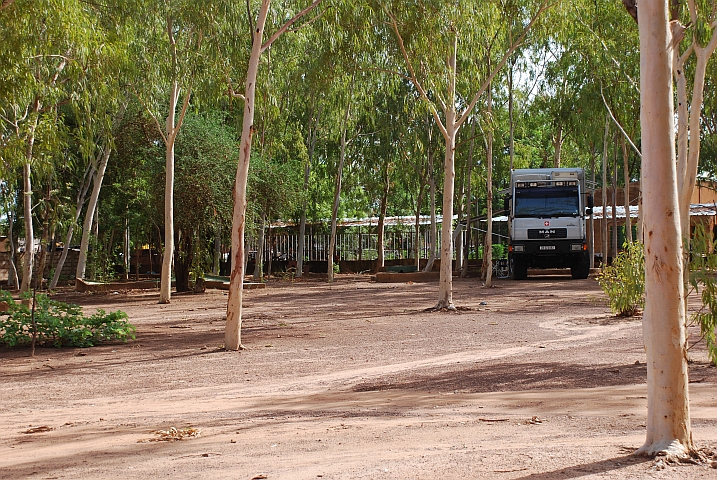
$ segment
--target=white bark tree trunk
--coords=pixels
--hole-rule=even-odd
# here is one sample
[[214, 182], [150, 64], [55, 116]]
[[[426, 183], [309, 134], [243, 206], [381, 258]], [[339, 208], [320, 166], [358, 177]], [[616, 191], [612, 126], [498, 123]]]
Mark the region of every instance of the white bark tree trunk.
[[629, 167], [627, 146], [624, 137], [621, 137], [621, 146], [623, 157], [623, 173], [625, 186], [624, 191], [624, 202], [626, 218], [625, 221], [625, 240], [628, 244], [633, 242], [632, 231], [632, 224], [630, 214], [630, 182]]
[[[423, 271], [428, 272], [432, 270], [436, 258], [438, 230], [437, 228], [436, 211], [435, 207], [436, 203], [436, 184], [435, 179], [433, 158], [431, 146], [432, 136], [432, 129], [429, 125], [427, 136], [428, 136], [427, 149], [428, 169], [430, 208], [430, 248], [429, 257]], [[431, 119], [427, 119], [427, 127]]]
[[331, 231], [329, 245], [329, 250], [327, 256], [327, 265], [328, 283], [333, 283], [334, 277], [334, 254], [336, 246], [337, 224], [337, 220], [342, 184], [342, 177], [345, 160], [347, 143], [346, 136], [347, 125], [350, 114], [350, 109], [351, 103], [349, 102], [346, 108], [342, 130], [340, 145], [341, 145], [339, 159], [335, 181], [335, 188], [332, 212], [331, 225]]
[[637, 452], [649, 455], [664, 453], [670, 456], [682, 457], [694, 451], [691, 435], [686, 352], [685, 312], [683, 298], [683, 257], [676, 170], [673, 117], [674, 112], [671, 70], [672, 36], [669, 25], [668, 4], [666, 0], [640, 1], [639, 25], [641, 62], [641, 121], [643, 153], [642, 162], [642, 190], [644, 198], [645, 268], [645, 283], [646, 301], [643, 323], [647, 361], [648, 408], [646, 442]]
[[[454, 309], [452, 293], [452, 264], [453, 258], [452, 225], [455, 170], [455, 142], [457, 131], [455, 119], [456, 113], [452, 103], [446, 110], [445, 140], [446, 148], [444, 162], [444, 181], [441, 240], [439, 288], [439, 299], [435, 309]], [[455, 53], [452, 58], [452, 67], [455, 66]]]
[[106, 144], [101, 154], [102, 155], [93, 175], [93, 187], [92, 191], [85, 214], [80, 249], [76, 271], [76, 278], [81, 279], [85, 278], [88, 251], [92, 223], [95, 216], [96, 208], [106, 168], [111, 153], [111, 149]]
[[241, 325], [243, 282], [245, 267], [244, 263], [246, 207], [246, 190], [251, 149], [251, 143], [254, 130], [253, 124], [255, 99], [256, 81], [260, 57], [263, 50], [270, 47], [272, 42], [290, 27], [296, 20], [310, 11], [319, 4], [322, 0], [314, 0], [311, 4], [288, 21], [262, 46], [262, 41], [265, 24], [271, 0], [262, 0], [256, 24], [252, 33], [253, 43], [248, 65], [245, 85], [243, 122], [238, 165], [234, 191], [234, 204], [231, 235], [232, 247], [231, 276], [227, 307], [227, 321], [225, 329], [225, 350], [238, 350], [244, 348], [241, 343]]
[[387, 202], [390, 185], [388, 167], [387, 165], [384, 174], [384, 187], [380, 205], [379, 219], [377, 227], [377, 253], [376, 272], [379, 272], [385, 265], [385, 221], [387, 209]]
[[607, 174], [609, 129], [610, 130], [609, 120], [606, 120], [606, 122], [603, 145], [602, 160], [602, 180], [601, 203], [603, 211], [601, 229], [602, 251], [602, 262], [601, 267], [604, 269], [608, 264], [608, 252], [609, 242], [608, 238], [607, 209]]
[[[493, 206], [492, 202], [493, 198], [492, 171], [493, 167], [493, 134], [492, 125], [490, 125], [486, 133], [487, 150], [486, 155], [487, 176], [486, 183], [487, 213], [487, 222], [484, 252], [485, 287], [489, 288], [492, 287], [492, 267], [493, 263], [492, 256], [492, 237], [493, 227], [492, 222]], [[490, 84], [487, 91], [487, 107], [489, 119], [492, 114], [492, 92]]]
[[74, 228], [78, 221], [81, 215], [82, 206], [85, 202], [87, 193], [91, 184], [95, 171], [94, 162], [90, 162], [85, 171], [83, 178], [83, 185], [77, 195], [76, 202], [76, 207], [74, 220], [69, 226], [62, 252], [54, 273], [53, 277], [48, 288], [52, 289], [56, 288], [58, 282], [65, 263], [74, 232]]
[[173, 197], [175, 163], [174, 156], [174, 146], [176, 137], [175, 126], [175, 114], [179, 93], [178, 83], [174, 81], [171, 88], [170, 95], [169, 110], [165, 126], [166, 137], [165, 179], [164, 218], [165, 223], [163, 260], [160, 281], [160, 293], [159, 304], [166, 304], [171, 302], [171, 279], [174, 250], [174, 204]]
[[[22, 283], [21, 282], [20, 293], [28, 292], [31, 287], [33, 272], [35, 251], [34, 246], [34, 234], [32, 218], [32, 196], [31, 173], [31, 164], [26, 162], [23, 166], [23, 205], [25, 233], [25, 248]], [[32, 155], [32, 143], [34, 143], [34, 137], [29, 141], [28, 148], [29, 155]]]
[[[697, 176], [701, 143], [701, 126], [700, 122], [704, 95], [704, 83], [708, 62], [717, 47], [717, 35], [713, 34], [717, 26], [717, 21], [712, 21], [708, 28], [712, 29], [712, 37], [707, 45], [701, 46], [694, 32], [699, 20], [698, 15], [706, 15], [707, 12], [699, 11], [698, 2], [690, 1], [686, 5], [689, 10], [690, 20], [693, 26], [690, 30], [692, 41], [681, 56], [679, 48], [673, 48], [672, 72], [676, 83], [678, 106], [677, 167], [678, 194], [681, 222], [681, 233], [684, 244], [683, 249], [685, 266], [689, 263], [688, 253], [690, 249], [690, 202]], [[693, 53], [697, 62], [695, 62], [692, 89], [692, 99], [688, 100], [687, 80], [685, 74], [685, 65]], [[685, 33], [684, 27], [678, 22], [671, 22], [671, 30], [675, 45], [679, 45]], [[683, 272], [685, 284], [689, 282], [689, 272], [686, 267]], [[687, 297], [683, 300], [687, 306]]]
[[452, 224], [455, 171], [455, 158], [456, 136], [459, 129], [471, 114], [478, 100], [488, 87], [493, 79], [519, 46], [529, 31], [542, 13], [551, 6], [547, 1], [543, 1], [536, 12], [519, 37], [490, 72], [483, 84], [472, 98], [469, 104], [457, 115], [456, 81], [457, 77], [457, 70], [456, 61], [458, 42], [457, 32], [454, 34], [452, 48], [448, 61], [447, 92], [445, 99], [439, 100], [445, 117], [445, 123], [441, 122], [435, 103], [428, 96], [427, 92], [417, 78], [398, 28], [397, 20], [391, 16], [392, 27], [398, 40], [399, 47], [410, 72], [410, 79], [428, 105], [445, 139], [446, 148], [444, 166], [443, 217], [441, 251], [441, 265], [439, 283], [439, 299], [435, 309], [455, 309], [452, 299]]
[[253, 34], [253, 44], [248, 66], [245, 88], [242, 134], [240, 142], [238, 167], [235, 181], [234, 202], [231, 236], [231, 268], [230, 285], [227, 308], [227, 321], [225, 331], [225, 350], [238, 350], [244, 348], [241, 342], [241, 323], [243, 288], [243, 283], [245, 271], [244, 254], [245, 245], [246, 209], [247, 201], [246, 190], [251, 149], [251, 142], [254, 131], [254, 112], [256, 81], [261, 52], [261, 43], [269, 5], [269, 0], [263, 0]]
[[16, 262], [16, 253], [17, 251], [14, 239], [14, 233], [15, 211], [11, 212], [8, 212], [8, 234], [10, 251], [9, 254], [9, 260], [8, 287], [19, 288], [19, 279]]
[[472, 203], [472, 182], [471, 182], [473, 166], [473, 159], [476, 119], [474, 119], [471, 126], [471, 138], [469, 146], [468, 163], [468, 177], [466, 183], [466, 197], [465, 201], [466, 205], [466, 213], [467, 219], [466, 228], [467, 228], [464, 248], [463, 261], [461, 269], [461, 277], [463, 278], [467, 277], [468, 272], [470, 248], [472, 241], [472, 231], [471, 222], [473, 206]]

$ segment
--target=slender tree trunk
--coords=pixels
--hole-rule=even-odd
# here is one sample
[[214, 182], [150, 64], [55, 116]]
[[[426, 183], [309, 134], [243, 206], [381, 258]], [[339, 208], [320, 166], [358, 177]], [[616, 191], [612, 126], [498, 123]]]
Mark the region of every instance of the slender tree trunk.
[[[307, 139], [308, 151], [308, 156], [307, 163], [304, 170], [304, 193], [308, 192], [312, 162], [317, 138], [318, 123], [323, 109], [319, 108], [315, 118], [309, 118], [310, 125]], [[296, 277], [301, 277], [303, 274], [303, 266], [305, 246], [306, 226], [306, 222], [308, 203], [308, 199], [305, 195], [303, 203], [301, 214], [297, 254], [297, 268]]]
[[129, 217], [127, 212], [125, 219], [125, 233], [123, 253], [124, 265], [124, 279], [128, 281], [130, 272], [130, 259], [131, 249]]
[[215, 228], [214, 237], [214, 253], [212, 273], [214, 275], [219, 275], [220, 271], [221, 251], [221, 228], [218, 224]]
[[632, 224], [630, 214], [630, 175], [628, 161], [628, 153], [626, 143], [624, 136], [621, 136], [621, 145], [623, 157], [623, 170], [625, 187], [624, 192], [624, 202], [626, 215], [625, 224], [625, 239], [628, 244], [633, 242], [632, 233]]
[[617, 134], [615, 135], [614, 156], [612, 167], [612, 216], [611, 220], [612, 226], [612, 257], [614, 262], [619, 249], [618, 242], [618, 227], [616, 211], [617, 212], [617, 169], [618, 152], [617, 145]]
[[38, 268], [36, 269], [34, 287], [36, 289], [42, 289], [42, 285], [44, 277], [44, 272], [47, 262], [47, 251], [50, 241], [50, 227], [49, 222], [50, 212], [50, 208], [49, 204], [51, 188], [51, 181], [48, 185], [48, 190], [45, 197], [45, 202], [42, 223], [42, 231], [40, 243], [40, 249], [38, 261]]
[[608, 144], [610, 124], [609, 123], [609, 116], [607, 116], [603, 143], [602, 166], [602, 182], [601, 201], [603, 212], [601, 237], [602, 243], [602, 268], [604, 269], [608, 264], [608, 249], [609, 245], [608, 234], [607, 199], [607, 174], [608, 152]]
[[642, 143], [642, 191], [644, 196], [645, 260], [645, 289], [646, 299], [643, 323], [647, 361], [648, 408], [646, 442], [637, 452], [649, 455], [665, 453], [669, 456], [683, 457], [694, 450], [691, 434], [689, 405], [683, 274], [683, 256], [675, 161], [673, 94], [671, 72], [672, 36], [670, 32], [667, 0], [640, 2], [639, 29], [640, 37], [641, 67], [640, 84]]
[[377, 229], [377, 254], [378, 256], [376, 266], [376, 272], [380, 271], [385, 265], [385, 220], [387, 209], [387, 199], [390, 185], [388, 169], [388, 165], [386, 165], [384, 173], [384, 189], [381, 197], [379, 219]]
[[[677, 164], [678, 198], [680, 207], [681, 231], [683, 242], [684, 265], [689, 265], [690, 237], [690, 203], [698, 172], [701, 143], [701, 114], [703, 105], [705, 77], [709, 60], [717, 47], [717, 35], [714, 35], [714, 23], [706, 28], [711, 28], [713, 33], [708, 43], [703, 46], [697, 37], [694, 25], [698, 23], [699, 16], [709, 15], [705, 12], [700, 12], [701, 5], [697, 2], [682, 2], [689, 10], [692, 26], [686, 36], [691, 37], [692, 43], [682, 54], [677, 46], [673, 47], [672, 69], [677, 88], [678, 109]], [[694, 71], [691, 89], [692, 98], [688, 103], [688, 92], [685, 65], [693, 53], [695, 57]], [[679, 22], [680, 1], [672, 0], [672, 14], [674, 22], [671, 27], [678, 31], [684, 29]], [[685, 267], [683, 275], [685, 284], [689, 282], [689, 269]], [[685, 32], [681, 31], [674, 44], [679, 45]], [[686, 307], [688, 291], [686, 292], [684, 301]]]
[[419, 181], [420, 183], [418, 195], [416, 203], [415, 233], [414, 240], [414, 253], [415, 263], [417, 270], [420, 269], [420, 237], [420, 215], [422, 204], [422, 199], [424, 194], [424, 190], [425, 182], [424, 184], [425, 177], [419, 176]]
[[8, 285], [9, 287], [18, 288], [20, 284], [18, 274], [16, 263], [16, 246], [14, 238], [14, 233], [15, 213], [8, 211], [8, 232], [10, 252], [9, 257], [9, 266]]
[[244, 255], [245, 246], [246, 208], [247, 201], [246, 190], [251, 149], [251, 142], [254, 131], [255, 91], [257, 75], [262, 48], [262, 39], [267, 15], [270, 4], [270, 0], [263, 0], [253, 33], [253, 43], [248, 65], [244, 97], [244, 106], [242, 132], [239, 150], [239, 158], [234, 190], [234, 204], [231, 235], [232, 253], [230, 285], [227, 307], [227, 320], [225, 330], [225, 350], [238, 350], [244, 348], [241, 342], [241, 323], [244, 274], [245, 270]]
[[[594, 263], [595, 261], [595, 226], [594, 215], [591, 214], [589, 218], [589, 226], [588, 239], [590, 259], [590, 267], [591, 269], [595, 267]], [[593, 145], [591, 156], [591, 177], [593, 189], [595, 185], [595, 149]]]
[[430, 126], [430, 117], [428, 117], [426, 122], [428, 127], [427, 157], [428, 161], [428, 169], [430, 208], [430, 248], [429, 257], [423, 271], [428, 272], [432, 271], [436, 257], [438, 234], [435, 204], [436, 206], [436, 185], [433, 158], [431, 146], [432, 138], [432, 129]]
[[[508, 89], [509, 97], [508, 101], [509, 117], [509, 170], [512, 171], [514, 167], [514, 136], [513, 99], [513, 86], [514, 64], [514, 60], [511, 58], [508, 79]], [[512, 35], [510, 35], [510, 42], [512, 46]]]
[[559, 125], [556, 134], [553, 139], [554, 153], [554, 168], [560, 168], [561, 164], [561, 155], [562, 147], [564, 140], [563, 133], [563, 129], [562, 125]]
[[75, 219], [67, 229], [67, 235], [65, 238], [65, 244], [62, 248], [62, 253], [55, 269], [55, 273], [50, 282], [50, 289], [57, 287], [57, 283], [60, 279], [60, 276], [65, 265], [65, 260], [67, 260], [67, 254], [70, 249], [70, 245], [72, 242], [72, 237], [75, 231], [75, 227], [82, 213], [82, 204], [83, 206], [95, 172], [93, 162], [90, 162], [86, 169], [82, 181], [82, 187], [77, 193], [77, 201], [75, 207]]
[[[455, 120], [456, 114], [453, 103], [446, 110], [446, 123], [445, 128], [447, 133], [445, 137], [446, 149], [445, 153], [444, 166], [443, 215], [442, 221], [439, 288], [439, 298], [436, 309], [454, 309], [452, 293], [452, 266], [453, 258], [452, 225], [455, 171], [454, 161], [455, 157], [455, 141], [457, 133]], [[455, 55], [452, 60], [455, 62]]]
[[265, 212], [262, 212], [261, 219], [261, 227], [260, 231], [255, 259], [255, 266], [253, 274], [253, 279], [256, 283], [262, 281], [263, 275], [264, 252], [265, 236], [266, 229], [267, 219]]
[[465, 192], [465, 180], [467, 165], [466, 163], [463, 167], [458, 190], [458, 193], [454, 202], [454, 208], [458, 211], [457, 228], [461, 231], [454, 235], [455, 266], [456, 270], [460, 273], [463, 263], [463, 252], [464, 248], [463, 243], [463, 230], [464, 213], [463, 209], [464, 203], [463, 201]]
[[164, 226], [164, 246], [160, 284], [160, 293], [159, 304], [165, 304], [170, 303], [171, 297], [171, 279], [174, 249], [174, 177], [175, 161], [174, 157], [175, 123], [176, 107], [178, 102], [179, 88], [176, 79], [172, 84], [170, 95], [169, 111], [166, 119], [165, 130], [166, 134], [165, 169]]
[[473, 159], [475, 132], [475, 125], [476, 121], [474, 118], [471, 128], [471, 138], [469, 146], [468, 165], [468, 170], [466, 201], [467, 222], [466, 226], [467, 230], [464, 248], [463, 261], [461, 273], [461, 277], [463, 278], [467, 277], [469, 264], [469, 254], [472, 241], [472, 233], [471, 222], [473, 205], [472, 204], [472, 196], [471, 181], [473, 166]]
[[90, 236], [97, 207], [97, 203], [108, 161], [112, 150], [105, 144], [101, 153], [101, 157], [98, 163], [93, 176], [93, 187], [85, 215], [82, 234], [80, 249], [76, 271], [76, 278], [81, 279], [85, 278], [88, 251]]
[[[21, 293], [29, 291], [33, 275], [34, 259], [34, 234], [32, 218], [32, 197], [31, 174], [31, 165], [27, 161], [23, 166], [23, 197], [25, 233], [25, 249], [22, 284], [20, 289]], [[28, 150], [30, 157], [32, 154], [32, 145], [34, 142], [34, 135], [28, 143]]]
[[[304, 198], [300, 221], [299, 236], [296, 257], [297, 264], [296, 273], [296, 277], [298, 278], [303, 276], [303, 268], [305, 245], [306, 227], [308, 199]], [[307, 193], [310, 173], [310, 161], [305, 167], [304, 193]]]
[[273, 261], [275, 246], [275, 241], [270, 220], [268, 223], [268, 229], [269, 247], [268, 249], [269, 257], [267, 261], [267, 279], [270, 279], [272, 275]]
[[342, 127], [341, 144], [340, 154], [335, 181], [335, 188], [331, 222], [331, 232], [329, 246], [329, 250], [327, 256], [327, 263], [328, 283], [333, 283], [334, 277], [333, 266], [334, 268], [334, 253], [336, 244], [337, 224], [337, 220], [342, 184], [342, 176], [346, 153], [346, 136], [347, 124], [349, 119], [351, 103], [349, 102], [347, 106]]
[[[22, 293], [29, 291], [33, 277], [34, 265], [34, 235], [32, 217], [32, 195], [31, 172], [31, 164], [33, 160], [34, 152], [35, 133], [38, 125], [38, 117], [35, 116], [28, 133], [25, 156], [25, 162], [23, 165], [23, 209], [25, 232], [25, 261], [23, 267], [23, 276], [20, 291]], [[40, 108], [40, 101], [36, 98], [33, 104], [33, 111], [36, 115]]]
[[[492, 204], [493, 198], [492, 172], [493, 166], [493, 134], [492, 125], [490, 125], [486, 133], [487, 150], [486, 155], [487, 177], [486, 181], [487, 221], [486, 233], [484, 251], [484, 267], [485, 287], [489, 288], [492, 287], [492, 234], [493, 230], [492, 222], [493, 208]], [[492, 114], [492, 85], [489, 84], [487, 91], [487, 108], [489, 119]]]

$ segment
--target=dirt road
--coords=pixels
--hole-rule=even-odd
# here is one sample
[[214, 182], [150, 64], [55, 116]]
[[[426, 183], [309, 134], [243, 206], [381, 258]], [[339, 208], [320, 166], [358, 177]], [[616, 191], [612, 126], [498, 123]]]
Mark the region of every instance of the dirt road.
[[[475, 278], [454, 281], [457, 313], [427, 313], [438, 297], [436, 284], [377, 284], [364, 277], [341, 276], [333, 287], [316, 281], [270, 283], [267, 289], [245, 292], [244, 352], [222, 351], [226, 293], [214, 290], [201, 295], [175, 295], [170, 305], [159, 305], [157, 292], [92, 295], [60, 294], [58, 299], [82, 304], [88, 313], [97, 308], [126, 311], [137, 328], [137, 341], [85, 349], [42, 348], [30, 359], [28, 350], [0, 350], [0, 478], [69, 478], [385, 479], [717, 478], [717, 471], [707, 466], [667, 466], [630, 455], [645, 440], [646, 370], [640, 319], [613, 318], [594, 279], [577, 281], [559, 277], [535, 277], [522, 282], [496, 281], [496, 288], [486, 289]], [[701, 344], [691, 350], [690, 389], [694, 440], [701, 448], [717, 450], [717, 369], [710, 367]], [[186, 439], [163, 442], [160, 432]]]

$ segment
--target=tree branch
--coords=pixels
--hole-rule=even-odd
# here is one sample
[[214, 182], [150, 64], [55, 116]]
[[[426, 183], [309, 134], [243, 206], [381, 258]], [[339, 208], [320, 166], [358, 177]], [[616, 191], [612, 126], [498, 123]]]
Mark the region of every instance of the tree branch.
[[184, 98], [182, 107], [176, 127], [173, 127], [172, 135], [171, 136], [171, 140], [174, 141], [182, 125], [189, 103], [192, 91], [192, 85], [190, 85]]
[[250, 29], [249, 30], [252, 44], [253, 44], [254, 38], [254, 29], [250, 5], [250, 0], [246, 0], [246, 3], [247, 17]]
[[1, 4], [0, 2], [0, 12], [11, 6], [14, 2], [16, 0], [3, 0]]
[[235, 92], [230, 78], [227, 75], [228, 91], [228, 95], [232, 98], [238, 98], [242, 100], [242, 101], [246, 101], [246, 97], [243, 94]]
[[276, 39], [277, 39], [285, 32], [300, 18], [315, 8], [323, 0], [314, 0], [311, 4], [291, 18], [261, 46], [261, 52], [265, 51], [265, 50], [271, 46]]
[[481, 95], [483, 94], [497, 74], [507, 61], [522, 43], [529, 31], [543, 12], [547, 10], [559, 2], [559, 0], [549, 5], [548, 0], [544, 0], [537, 11], [516, 41], [505, 54], [490, 74], [474, 97], [469, 105], [461, 114], [456, 123], [456, 128], [459, 128], [466, 121]]
[[296, 28], [286, 30], [289, 32], [296, 32], [311, 24], [317, 20], [327, 12], [330, 7], [327, 7], [321, 12], [317, 15], [311, 19], [303, 23], [303, 24]]
[[384, 6], [384, 10], [391, 20], [391, 23], [398, 41], [400, 49], [411, 75], [411, 81], [424, 99], [426, 100], [439, 128], [443, 135], [447, 137], [448, 135], [447, 131], [440, 118], [433, 102], [429, 98], [425, 90], [418, 80], [407, 53], [402, 37], [399, 32], [397, 22], [394, 16]]
[[603, 91], [602, 84], [600, 90], [600, 91], [603, 102], [605, 106], [610, 117], [626, 139], [630, 144], [639, 157], [642, 158], [642, 154], [633, 142], [632, 140], [618, 121], [613, 114], [604, 96]]
[[638, 9], [637, 0], [622, 0], [622, 2], [625, 8], [630, 15], [634, 20], [637, 24], [638, 22]]
[[154, 121], [161, 136], [166, 145], [168, 141], [163, 129], [157, 118], [154, 114], [149, 107], [140, 96], [132, 86], [130, 89], [138, 100], [142, 105], [150, 116]]

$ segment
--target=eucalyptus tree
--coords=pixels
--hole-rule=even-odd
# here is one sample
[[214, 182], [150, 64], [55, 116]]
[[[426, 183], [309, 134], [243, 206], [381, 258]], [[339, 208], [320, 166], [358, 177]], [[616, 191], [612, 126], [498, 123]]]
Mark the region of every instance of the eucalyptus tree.
[[160, 303], [169, 303], [171, 298], [171, 278], [174, 249], [174, 146], [190, 104], [193, 92], [206, 66], [204, 53], [207, 48], [204, 35], [209, 36], [214, 26], [215, 4], [199, 3], [182, 0], [176, 0], [171, 2], [150, 1], [137, 11], [138, 34], [132, 48], [137, 57], [137, 71], [133, 87], [136, 95], [144, 104], [154, 121], [165, 146], [164, 248], [160, 281]]
[[[474, 64], [475, 51], [505, 25], [500, 13], [502, 5], [494, 2], [463, 2], [457, 5], [451, 2], [408, 7], [400, 2], [377, 2], [376, 9], [385, 12], [396, 40], [397, 53], [407, 71], [405, 75], [412, 83], [428, 106], [445, 140], [442, 241], [441, 245], [441, 267], [439, 285], [439, 299], [435, 309], [454, 309], [452, 294], [452, 260], [453, 254], [452, 227], [455, 169], [455, 150], [457, 133], [472, 113], [478, 101], [491, 82], [525, 38], [527, 34], [543, 12], [549, 8], [548, 2], [528, 2], [522, 12], [530, 12], [528, 17], [521, 20], [524, 28], [513, 44], [505, 48], [492, 70], [480, 79], [475, 69], [469, 68]], [[459, 78], [458, 71], [459, 65], [464, 69]], [[470, 93], [460, 94], [458, 89], [464, 89]]]
[[[113, 97], [97, 95], [96, 99], [102, 99], [98, 102], [90, 101], [90, 107], [96, 107], [100, 106], [99, 111], [113, 111], [116, 107], [114, 117], [88, 139], [91, 151], [87, 154], [92, 185], [92, 189], [89, 196], [83, 224], [80, 248], [75, 277], [79, 279], [85, 278], [91, 231], [92, 224], [97, 215], [97, 206], [107, 167], [112, 151], [112, 135], [121, 121], [128, 103], [124, 100], [119, 100], [119, 105], [112, 106]], [[86, 194], [78, 191], [76, 216], [78, 214]], [[68, 240], [71, 240], [72, 231], [70, 231]], [[89, 128], [90, 132], [94, 132], [95, 128]], [[84, 186], [79, 189], [84, 191]]]
[[[671, 20], [672, 40], [677, 47], [672, 49], [672, 70], [676, 87], [677, 113], [677, 165], [679, 205], [682, 238], [687, 242], [683, 250], [686, 263], [689, 250], [690, 224], [690, 202], [695, 185], [698, 172], [702, 132], [702, 117], [705, 81], [708, 64], [717, 47], [717, 35], [714, 34], [717, 27], [717, 11], [712, 3], [698, 0], [672, 1]], [[692, 82], [688, 86], [688, 74]], [[685, 279], [688, 274], [685, 270]]]
[[[190, 290], [190, 269], [200, 273], [208, 269], [208, 262], [202, 260], [207, 257], [207, 238], [214, 234], [219, 225], [228, 223], [231, 215], [231, 193], [234, 169], [236, 162], [236, 141], [232, 129], [225, 124], [217, 111], [201, 115], [188, 115], [182, 129], [176, 140], [176, 188], [181, 193], [176, 199], [175, 265], [176, 287], [178, 292]], [[154, 201], [158, 206], [164, 202]], [[154, 170], [161, 173], [161, 167]], [[161, 192], [161, 188], [154, 191]]]
[[670, 457], [682, 458], [694, 452], [691, 430], [688, 387], [683, 269], [683, 248], [679, 193], [680, 179], [676, 170], [676, 158], [674, 137], [673, 62], [672, 52], [683, 33], [676, 23], [670, 24], [668, 0], [652, 0], [639, 3], [639, 24], [641, 63], [640, 87], [642, 143], [642, 192], [644, 199], [645, 261], [645, 309], [643, 317], [643, 328], [647, 359], [648, 405], [646, 443], [637, 451], [649, 455], [664, 454]]
[[230, 287], [227, 308], [227, 319], [225, 331], [225, 348], [229, 350], [242, 349], [241, 338], [241, 323], [244, 265], [244, 237], [246, 222], [246, 191], [254, 125], [255, 98], [257, 75], [262, 54], [299, 19], [316, 8], [323, 0], [315, 0], [303, 9], [297, 12], [286, 21], [279, 25], [275, 32], [264, 42], [263, 36], [272, 0], [262, 0], [256, 18], [251, 10], [251, 3], [248, 9], [249, 28], [251, 39], [251, 51], [246, 72], [244, 92], [236, 95], [244, 101], [242, 128], [239, 150], [239, 159], [234, 190], [234, 210], [232, 220], [231, 240], [232, 250]]
[[77, 83], [79, 79], [96, 72], [94, 63], [101, 56], [102, 32], [97, 23], [96, 6], [79, 1], [21, 1], [8, 4], [0, 13], [0, 35], [4, 39], [0, 44], [0, 57], [3, 61], [0, 71], [0, 118], [11, 135], [3, 149], [3, 156], [22, 166], [23, 190], [23, 211], [26, 249], [21, 290], [29, 289], [34, 269], [33, 187], [32, 182], [34, 174], [52, 171], [51, 159], [56, 155], [63, 140], [62, 116], [57, 107], [62, 104], [73, 103], [80, 95], [81, 88]]

